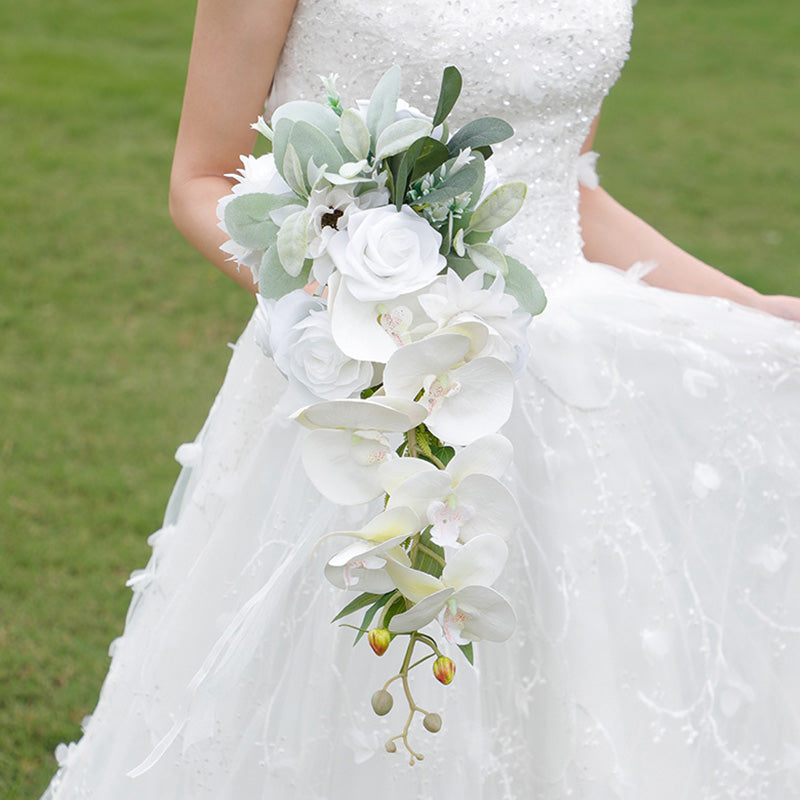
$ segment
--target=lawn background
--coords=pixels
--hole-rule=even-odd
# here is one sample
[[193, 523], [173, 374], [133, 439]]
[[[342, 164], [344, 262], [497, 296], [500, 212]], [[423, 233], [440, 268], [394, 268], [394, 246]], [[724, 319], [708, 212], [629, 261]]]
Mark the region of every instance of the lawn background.
[[[248, 296], [200, 260], [171, 227], [166, 208], [166, 187], [191, 31], [193, 2], [150, 0], [28, 0], [0, 6], [0, 138], [3, 180], [0, 195], [0, 650], [0, 798], [38, 798], [53, 770], [55, 744], [77, 738], [81, 718], [92, 710], [107, 663], [107, 644], [120, 633], [129, 594], [123, 582], [147, 558], [146, 535], [157, 527], [177, 468], [171, 457], [176, 446], [197, 432], [223, 375], [229, 351], [252, 306]], [[765, 0], [645, 0], [637, 8], [633, 58], [605, 109], [597, 146], [604, 183], [617, 197], [695, 254], [768, 292], [800, 293], [800, 165], [797, 133], [800, 126], [800, 4]]]

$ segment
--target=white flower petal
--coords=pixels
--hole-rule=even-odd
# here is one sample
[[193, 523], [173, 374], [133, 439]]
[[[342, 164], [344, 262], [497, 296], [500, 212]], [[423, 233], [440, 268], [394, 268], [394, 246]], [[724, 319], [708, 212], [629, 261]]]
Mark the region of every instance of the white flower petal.
[[356, 537], [374, 542], [384, 542], [399, 538], [399, 542], [418, 532], [424, 526], [418, 514], [409, 507], [399, 506], [385, 510], [372, 519], [358, 531], [338, 531], [329, 535], [342, 535]]
[[457, 453], [447, 465], [447, 471], [452, 477], [453, 483], [457, 484], [468, 475], [476, 473], [484, 474], [498, 479], [502, 477], [511, 462], [513, 455], [513, 446], [507, 438], [499, 434], [489, 434], [476, 440]]
[[396, 633], [411, 632], [423, 628], [435, 619], [447, 602], [449, 598], [453, 593], [453, 589], [444, 589], [422, 599], [405, 612], [392, 617], [389, 624], [389, 630]]
[[483, 533], [491, 533], [507, 540], [519, 522], [519, 509], [513, 494], [498, 480], [489, 476], [476, 473], [465, 477], [458, 485], [455, 491], [459, 502], [475, 509], [475, 516], [465, 522], [461, 529], [461, 540], [466, 542]]
[[428, 375], [437, 376], [445, 372], [463, 359], [470, 349], [472, 341], [465, 335], [448, 333], [429, 337], [420, 341], [406, 345], [395, 352], [388, 361], [384, 373], [384, 386], [388, 395], [412, 398], [416, 396]]
[[511, 635], [516, 625], [516, 616], [513, 609], [505, 598], [493, 589], [483, 586], [469, 586], [456, 592], [451, 599], [455, 601], [459, 611], [467, 617], [461, 629], [461, 635], [466, 639], [475, 641], [482, 640], [501, 642], [507, 640]]
[[472, 539], [449, 556], [441, 577], [442, 583], [457, 590], [473, 585], [490, 586], [495, 582], [501, 573], [508, 557], [508, 547], [500, 537], [490, 534], [482, 534]]
[[453, 445], [466, 445], [485, 435], [498, 431], [510, 417], [513, 401], [513, 379], [509, 369], [501, 362], [492, 358], [480, 358], [452, 371], [449, 376], [451, 383], [457, 382], [460, 386], [459, 391], [449, 393], [440, 406], [431, 412], [426, 423], [430, 430], [441, 440]]
[[412, 476], [422, 472], [434, 472], [438, 471], [436, 467], [428, 461], [414, 457], [401, 457], [382, 464], [379, 471], [382, 483], [386, 492], [390, 495], [403, 483]]
[[439, 579], [427, 573], [403, 565], [395, 561], [387, 562], [386, 568], [398, 590], [408, 599], [417, 604], [430, 595], [445, 591], [449, 594], [453, 592], [446, 587]]
[[402, 506], [411, 508], [421, 517], [425, 517], [429, 505], [436, 500], [442, 500], [451, 492], [450, 477], [445, 471], [435, 470], [426, 470], [413, 475], [397, 487], [390, 495], [388, 503], [389, 507]]
[[356, 460], [353, 455], [354, 434], [350, 430], [320, 429], [312, 431], [302, 444], [302, 460], [308, 477], [321, 494], [333, 502], [343, 505], [355, 505], [371, 501], [383, 494], [383, 487], [379, 479], [378, 466], [389, 456], [392, 450], [378, 441], [373, 442], [374, 460], [362, 459]]
[[425, 418], [425, 410], [417, 404], [408, 402], [405, 398], [390, 398], [382, 397], [378, 400], [342, 399], [322, 402], [311, 405], [297, 411], [292, 418], [311, 428], [333, 428], [355, 430], [374, 430], [388, 432], [404, 432], [421, 423]]

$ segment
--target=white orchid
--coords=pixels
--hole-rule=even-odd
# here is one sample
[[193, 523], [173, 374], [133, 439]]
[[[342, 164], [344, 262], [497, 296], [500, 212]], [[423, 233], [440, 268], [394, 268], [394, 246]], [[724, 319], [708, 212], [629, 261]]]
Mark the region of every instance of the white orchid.
[[402, 433], [421, 423], [425, 417], [425, 410], [417, 404], [406, 400], [381, 397], [379, 402], [375, 400], [336, 400], [315, 404], [300, 410], [293, 417], [312, 430], [303, 443], [302, 452], [303, 464], [310, 480], [325, 497], [343, 505], [355, 505], [373, 500], [384, 492], [378, 473], [378, 466], [397, 456], [386, 434]]
[[394, 583], [404, 596], [414, 603], [410, 609], [393, 617], [388, 630], [397, 633], [416, 631], [424, 627], [438, 617], [445, 636], [449, 642], [459, 644], [477, 640], [504, 641], [511, 635], [516, 623], [515, 614], [507, 600], [491, 586], [500, 574], [507, 559], [508, 550], [504, 540], [491, 534], [484, 534], [472, 540], [450, 557], [439, 578], [396, 562], [388, 561], [385, 568]]
[[519, 510], [513, 495], [499, 480], [511, 459], [512, 449], [510, 442], [503, 436], [496, 434], [481, 438], [458, 453], [442, 471], [428, 462], [415, 458], [397, 459], [380, 467], [379, 478], [389, 495], [388, 508], [408, 507], [429, 522], [433, 542], [444, 547], [455, 547], [486, 532], [507, 539], [519, 521]]
[[381, 512], [358, 531], [338, 531], [328, 534], [329, 537], [346, 536], [360, 540], [349, 545], [330, 559], [325, 570], [326, 577], [335, 585], [348, 589], [358, 585], [359, 591], [383, 593], [394, 589], [394, 585], [385, 570], [386, 562], [390, 559], [410, 567], [410, 562], [404, 550], [399, 545], [411, 536], [420, 531], [424, 524], [412, 509], [398, 507]]
[[466, 445], [487, 434], [496, 432], [509, 418], [513, 401], [513, 380], [508, 367], [495, 358], [479, 358], [468, 362], [464, 360], [473, 347], [473, 341], [470, 336], [459, 333], [442, 333], [401, 347], [389, 358], [384, 373], [384, 389], [388, 395], [413, 399], [422, 393], [420, 401], [430, 412], [425, 424], [441, 440], [456, 445]]
[[329, 281], [329, 306], [332, 334], [338, 346], [350, 357], [374, 362], [385, 363], [398, 347], [425, 336], [434, 331], [435, 326], [424, 313], [415, 293], [403, 294], [391, 299], [367, 301], [356, 300], [339, 274], [334, 272]]

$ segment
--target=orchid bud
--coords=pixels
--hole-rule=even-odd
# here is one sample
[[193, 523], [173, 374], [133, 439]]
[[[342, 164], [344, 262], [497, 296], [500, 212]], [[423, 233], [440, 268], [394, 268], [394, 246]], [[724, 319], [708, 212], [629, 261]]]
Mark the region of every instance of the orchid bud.
[[372, 707], [375, 713], [380, 716], [383, 716], [389, 713], [393, 705], [393, 700], [392, 695], [387, 691], [382, 689], [375, 692], [372, 696], [371, 701]]
[[442, 725], [442, 721], [441, 716], [437, 713], [429, 713], [424, 716], [423, 723], [424, 727], [430, 732], [435, 733], [441, 729]]
[[381, 656], [386, 652], [391, 640], [391, 635], [387, 629], [383, 628], [374, 628], [369, 631], [368, 636], [369, 644], [376, 655]]
[[385, 743], [385, 748], [387, 752], [391, 753], [395, 753], [397, 750], [397, 746], [393, 740], [390, 740]]
[[433, 663], [433, 671], [435, 676], [438, 681], [445, 685], [449, 684], [453, 681], [455, 674], [455, 664], [449, 657], [441, 656]]

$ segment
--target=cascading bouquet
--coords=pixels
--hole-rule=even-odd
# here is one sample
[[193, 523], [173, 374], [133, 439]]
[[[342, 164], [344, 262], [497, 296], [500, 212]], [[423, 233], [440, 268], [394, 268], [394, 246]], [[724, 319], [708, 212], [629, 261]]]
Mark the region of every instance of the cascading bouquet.
[[[372, 697], [373, 711], [382, 716], [393, 708], [389, 687], [399, 679], [410, 707], [403, 730], [385, 744], [394, 753], [399, 739], [414, 761], [423, 757], [409, 743], [409, 729], [417, 713], [431, 733], [441, 729], [441, 717], [416, 705], [409, 680], [410, 670], [431, 659], [435, 678], [448, 685], [455, 675], [454, 646], [472, 663], [474, 640], [505, 641], [517, 621], [508, 601], [492, 587], [509, 557], [506, 541], [519, 520], [516, 500], [500, 480], [512, 457], [512, 444], [497, 432], [511, 415], [514, 374], [522, 370], [527, 354], [527, 326], [545, 306], [544, 293], [530, 270], [501, 250], [502, 230], [524, 202], [526, 185], [518, 182], [499, 185], [485, 165], [494, 145], [514, 133], [507, 123], [491, 116], [471, 121], [450, 135], [447, 119], [461, 91], [462, 77], [455, 67], [445, 68], [436, 113], [429, 119], [399, 99], [400, 69], [394, 66], [380, 79], [368, 103], [344, 109], [333, 76], [325, 80], [326, 102], [291, 101], [252, 126], [266, 139], [265, 155], [244, 157], [231, 194], [219, 202], [220, 227], [232, 238], [222, 246], [258, 282], [257, 342], [288, 378], [295, 419], [311, 430], [303, 444], [303, 463], [311, 481], [326, 498], [343, 505], [369, 503], [384, 495], [384, 509], [358, 530], [328, 533], [351, 541], [326, 564], [325, 575], [334, 585], [357, 594], [335, 619], [364, 611], [355, 642], [365, 634], [376, 655], [383, 655], [396, 637], [408, 640], [401, 667]], [[414, 661], [417, 646], [430, 652]]]

